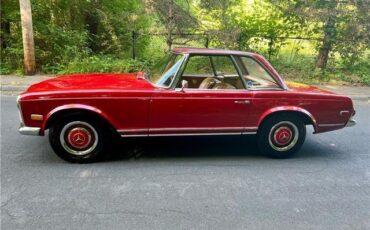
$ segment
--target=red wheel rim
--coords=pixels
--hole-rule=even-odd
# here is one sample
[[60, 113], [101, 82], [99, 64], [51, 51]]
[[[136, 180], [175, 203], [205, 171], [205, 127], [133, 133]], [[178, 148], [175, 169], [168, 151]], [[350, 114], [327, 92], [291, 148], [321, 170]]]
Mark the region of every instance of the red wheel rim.
[[93, 151], [96, 147], [98, 143], [98, 135], [96, 130], [89, 123], [82, 121], [74, 121], [65, 125], [60, 134], [60, 141], [64, 149], [71, 154], [81, 156], [89, 153]]
[[281, 121], [273, 126], [270, 131], [269, 136], [269, 143], [272, 148], [277, 151], [286, 151], [294, 147], [298, 141], [299, 137], [299, 132], [297, 126], [293, 123], [289, 121]]
[[293, 135], [292, 129], [286, 126], [281, 126], [283, 127], [280, 127], [275, 130], [272, 139], [273, 137], [273, 142], [278, 146], [284, 146], [288, 144], [289, 144], [292, 139]]
[[95, 138], [93, 133], [86, 127], [78, 126], [67, 130], [66, 135], [66, 141], [69, 145], [75, 149], [79, 150], [83, 150], [89, 148], [93, 144], [94, 138]]

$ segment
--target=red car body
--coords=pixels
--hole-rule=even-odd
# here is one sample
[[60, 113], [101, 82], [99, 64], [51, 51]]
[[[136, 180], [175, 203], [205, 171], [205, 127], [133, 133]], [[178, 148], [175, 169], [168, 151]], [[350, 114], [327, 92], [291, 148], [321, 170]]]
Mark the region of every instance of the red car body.
[[177, 48], [173, 52], [188, 55], [196, 54], [205, 55], [244, 55], [252, 58], [263, 66], [282, 88], [278, 90], [206, 90], [180, 90], [175, 87], [158, 87], [145, 78], [144, 73], [117, 74], [111, 73], [78, 74], [58, 77], [35, 84], [30, 87], [19, 96], [18, 100], [22, 121], [20, 132], [24, 134], [43, 135], [48, 128], [53, 117], [74, 110], [81, 110], [93, 112], [105, 120], [123, 137], [156, 136], [209, 135], [229, 135], [256, 134], [262, 122], [268, 117], [274, 114], [284, 112], [292, 112], [300, 114], [305, 119], [305, 123], [313, 125], [315, 134], [342, 128], [352, 122], [351, 118], [355, 113], [351, 99], [345, 96], [338, 95], [315, 87], [297, 83], [285, 84], [282, 78], [266, 59], [257, 54], [237, 51], [188, 48]]

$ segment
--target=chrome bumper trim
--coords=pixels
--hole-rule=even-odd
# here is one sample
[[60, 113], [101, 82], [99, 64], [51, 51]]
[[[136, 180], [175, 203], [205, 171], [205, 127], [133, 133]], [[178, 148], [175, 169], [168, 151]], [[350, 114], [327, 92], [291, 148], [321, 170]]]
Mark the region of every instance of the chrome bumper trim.
[[18, 131], [21, 133], [19, 134], [26, 135], [30, 135], [39, 136], [40, 134], [40, 132], [41, 128], [37, 127], [29, 127], [21, 125], [21, 126]]
[[356, 125], [357, 124], [356, 120], [355, 120], [351, 118], [349, 118], [351, 119], [347, 122], [346, 127], [350, 127]]

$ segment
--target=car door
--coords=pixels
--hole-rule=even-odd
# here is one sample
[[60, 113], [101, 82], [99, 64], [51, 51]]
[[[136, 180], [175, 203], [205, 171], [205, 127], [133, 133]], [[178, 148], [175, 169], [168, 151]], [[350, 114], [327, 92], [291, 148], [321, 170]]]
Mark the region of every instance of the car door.
[[[190, 56], [187, 65], [176, 83], [177, 87], [165, 89], [161, 89], [154, 93], [151, 101], [150, 124], [149, 135], [211, 135], [253, 133], [256, 131], [256, 127], [246, 127], [245, 125], [248, 118], [252, 111], [253, 99], [253, 93], [245, 89], [231, 56], [215, 57], [208, 59], [213, 61], [208, 68], [211, 68], [210, 72], [204, 71], [204, 67], [199, 67], [206, 65], [204, 61], [195, 60], [194, 56]], [[200, 84], [207, 79], [212, 78], [212, 75], [219, 87], [207, 88], [199, 88]], [[187, 79], [189, 87], [182, 89], [180, 85], [183, 79]], [[216, 62], [217, 58], [226, 63], [221, 65]], [[228, 82], [238, 81], [234, 86]], [[192, 66], [192, 57], [197, 66]], [[228, 68], [220, 68], [224, 65]]]

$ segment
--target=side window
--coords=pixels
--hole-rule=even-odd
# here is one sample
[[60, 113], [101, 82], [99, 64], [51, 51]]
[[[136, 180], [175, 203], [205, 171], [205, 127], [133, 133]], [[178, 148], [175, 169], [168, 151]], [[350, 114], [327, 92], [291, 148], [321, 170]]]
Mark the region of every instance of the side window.
[[191, 75], [198, 75], [209, 76], [213, 76], [213, 72], [209, 56], [191, 56], [186, 66], [186, 68], [183, 74], [184, 75], [186, 76]]
[[219, 55], [192, 55], [189, 59], [182, 75], [175, 88], [180, 88], [182, 80], [186, 80], [188, 84], [188, 88], [195, 89], [205, 89], [220, 90], [241, 89], [245, 89], [243, 82], [235, 66], [233, 61], [230, 56], [226, 55], [225, 56]]
[[163, 74], [160, 78], [159, 78], [155, 76], [153, 78], [154, 82], [156, 79], [156, 84], [160, 86], [169, 87], [172, 82], [174, 78], [176, 73], [180, 67], [183, 61], [184, 57], [185, 56], [179, 55], [175, 55], [171, 57], [170, 60], [164, 69]]
[[244, 65], [247, 72], [248, 73], [244, 73], [244, 77], [246, 81], [249, 88], [252, 89], [257, 89], [276, 88], [280, 88], [279, 84], [278, 84], [272, 76], [257, 62], [253, 59], [248, 57], [241, 57], [242, 62]]
[[238, 73], [230, 57], [228, 56], [212, 56], [212, 60], [214, 64], [216, 71], [218, 75], [233, 76], [238, 76]]

